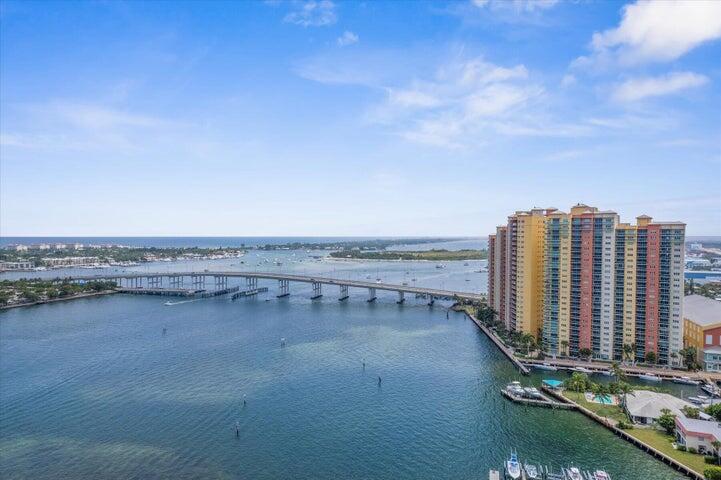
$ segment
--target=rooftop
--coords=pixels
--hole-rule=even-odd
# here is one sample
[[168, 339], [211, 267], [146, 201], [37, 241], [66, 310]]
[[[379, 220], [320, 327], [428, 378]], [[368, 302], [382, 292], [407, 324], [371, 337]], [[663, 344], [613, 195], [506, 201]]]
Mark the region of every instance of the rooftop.
[[645, 390], [634, 390], [633, 394], [626, 395], [626, 407], [630, 415], [634, 417], [642, 417], [655, 419], [661, 417], [661, 410], [665, 408], [669, 409], [674, 414], [678, 416], [683, 416], [681, 409], [686, 406], [693, 407], [690, 403], [672, 395]]
[[676, 419], [677, 425], [680, 425], [685, 432], [698, 434], [702, 434], [715, 437], [717, 439], [721, 439], [721, 427], [717, 421], [710, 421], [698, 419], [693, 419], [682, 416], [678, 416]]
[[705, 327], [721, 323], [721, 302], [699, 295], [689, 295], [684, 298], [684, 309], [683, 314], [684, 318], [688, 319], [701, 326]]

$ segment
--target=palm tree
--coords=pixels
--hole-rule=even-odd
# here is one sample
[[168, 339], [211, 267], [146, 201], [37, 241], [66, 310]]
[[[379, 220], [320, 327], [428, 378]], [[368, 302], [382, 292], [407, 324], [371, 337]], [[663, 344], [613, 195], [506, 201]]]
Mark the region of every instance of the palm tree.
[[618, 382], [618, 390], [621, 396], [621, 403], [624, 411], [626, 407], [626, 398], [628, 394], [633, 395], [633, 390], [630, 384], [623, 382]]
[[624, 344], [622, 348], [623, 356], [625, 360], [629, 361], [629, 362], [633, 360], [633, 355], [635, 350], [635, 346], [632, 344]]
[[619, 363], [614, 361], [612, 364], [611, 369], [612, 374], [614, 375], [617, 381], [625, 381], [626, 379], [626, 375], [624, 371], [620, 366]]

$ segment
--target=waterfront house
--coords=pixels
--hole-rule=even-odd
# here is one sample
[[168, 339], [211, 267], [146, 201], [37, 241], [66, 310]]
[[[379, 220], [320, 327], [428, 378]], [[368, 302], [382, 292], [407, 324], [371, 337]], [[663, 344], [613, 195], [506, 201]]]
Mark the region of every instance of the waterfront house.
[[687, 407], [694, 407], [691, 403], [669, 394], [656, 392], [645, 390], [634, 390], [634, 392], [626, 396], [625, 405], [625, 410], [629, 417], [634, 423], [641, 424], [651, 424], [661, 416], [661, 410], [666, 409], [678, 417], [683, 416], [682, 408]]
[[684, 347], [694, 346], [699, 354], [697, 359], [706, 371], [712, 371], [717, 372], [721, 371], [721, 302], [699, 295], [690, 295], [685, 297], [684, 304]]
[[687, 449], [692, 448], [696, 450], [700, 453], [717, 453], [712, 444], [713, 442], [721, 440], [721, 425], [716, 421], [711, 421], [687, 418], [681, 415], [676, 417], [675, 421], [676, 425], [676, 444], [685, 446]]

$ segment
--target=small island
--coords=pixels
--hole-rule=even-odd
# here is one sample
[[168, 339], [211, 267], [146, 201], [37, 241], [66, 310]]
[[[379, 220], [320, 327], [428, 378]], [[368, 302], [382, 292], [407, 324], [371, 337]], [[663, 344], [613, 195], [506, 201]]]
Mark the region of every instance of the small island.
[[476, 250], [468, 249], [451, 251], [443, 249], [433, 249], [425, 251], [393, 251], [385, 250], [381, 251], [353, 250], [341, 250], [330, 253], [330, 257], [334, 258], [349, 259], [379, 260], [428, 261], [450, 261], [479, 260], [487, 258], [487, 250]]
[[0, 280], [0, 308], [31, 305], [56, 301], [104, 294], [114, 292], [116, 285], [111, 281], [91, 281], [83, 283], [77, 283], [62, 279], [45, 280], [37, 279], [22, 279], [18, 280]]

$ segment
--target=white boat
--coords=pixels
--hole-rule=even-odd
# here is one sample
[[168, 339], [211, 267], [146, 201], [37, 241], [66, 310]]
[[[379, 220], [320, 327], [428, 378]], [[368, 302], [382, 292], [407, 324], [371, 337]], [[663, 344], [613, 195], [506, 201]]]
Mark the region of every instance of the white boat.
[[711, 395], [711, 397], [718, 396], [719, 396], [718, 388], [712, 385], [704, 383], [705, 384], [702, 384], [700, 388], [705, 392]]
[[571, 467], [564, 470], [569, 480], [584, 480], [580, 471], [577, 467]]
[[661, 382], [662, 380], [661, 378], [655, 375], [651, 374], [644, 374], [637, 377], [640, 379], [648, 381], [657, 382]]
[[593, 373], [593, 371], [584, 367], [582, 367], [578, 366], [580, 367], [575, 367], [571, 369], [572, 371], [589, 374]]
[[521, 470], [521, 466], [517, 458], [517, 454], [514, 452], [512, 452], [510, 458], [506, 462], [506, 473], [509, 478], [514, 480], [521, 479], [522, 474]]
[[595, 372], [605, 376], [613, 376], [613, 372], [612, 372], [609, 370], [603, 370], [601, 371]]
[[611, 479], [610, 475], [606, 472], [602, 470], [596, 470], [593, 474], [593, 480], [611, 480]]
[[526, 464], [523, 465], [524, 472], [525, 470], [526, 479], [531, 480], [541, 479], [542, 478], [540, 473], [536, 465]]
[[506, 391], [511, 394], [518, 397], [521, 397], [525, 395], [525, 392], [519, 381], [513, 381], [506, 386]]
[[689, 385], [700, 385], [701, 382], [696, 380], [690, 379], [692, 378], [685, 376], [681, 376], [683, 377], [678, 377], [672, 380], [675, 383]]
[[170, 301], [168, 301], [163, 304], [166, 306], [171, 306], [174, 304]]
[[539, 399], [543, 398], [541, 394], [537, 388], [533, 387], [527, 387], [523, 389], [523, 390], [526, 397], [534, 399]]
[[542, 364], [534, 364], [533, 367], [542, 370], [552, 371], [556, 371], [559, 369], [558, 368], [548, 363], [544, 363]]
[[688, 401], [691, 403], [698, 405], [700, 405], [706, 402], [706, 400], [704, 400], [698, 397], [695, 397], [691, 396], [693, 397], [688, 397], [687, 400]]
[[441, 264], [437, 264], [435, 268], [440, 269], [446, 268], [445, 267], [445, 266]]

